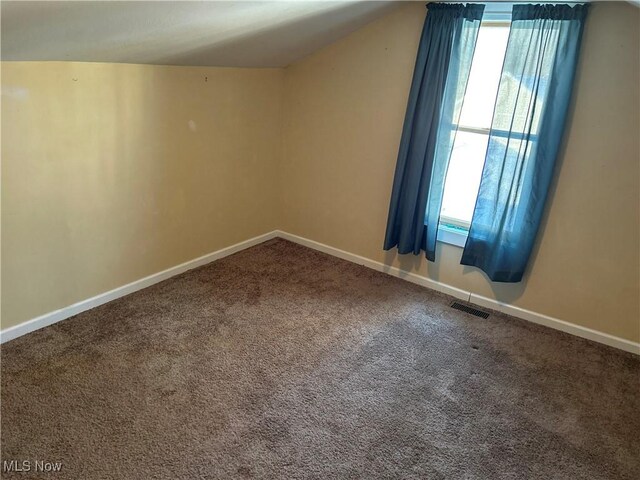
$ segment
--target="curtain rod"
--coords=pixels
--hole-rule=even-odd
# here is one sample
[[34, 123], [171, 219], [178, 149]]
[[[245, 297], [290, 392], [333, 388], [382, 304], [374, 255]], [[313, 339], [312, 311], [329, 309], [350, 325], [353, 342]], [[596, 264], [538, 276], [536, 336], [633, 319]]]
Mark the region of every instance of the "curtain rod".
[[511, 15], [513, 6], [527, 4], [558, 5], [565, 4], [574, 5], [594, 3], [597, 0], [589, 0], [577, 1], [573, 0], [565, 1], [557, 0], [553, 1], [545, 0], [504, 1], [500, 0], [473, 1], [457, 0], [434, 0], [426, 4], [428, 8], [429, 3], [453, 3], [476, 4], [483, 4], [486, 6], [485, 11], [485, 15], [492, 15], [496, 17], [503, 16], [506, 18]]
[[568, 1], [556, 0], [549, 0], [513, 1], [515, 2], [508, 1], [494, 0], [478, 1], [476, 2], [472, 1], [450, 0], [434, 0], [429, 3], [476, 3], [480, 4], [501, 5], [510, 6], [516, 4], [580, 4], [593, 3], [597, 0], [586, 0], [578, 1], [572, 0]]

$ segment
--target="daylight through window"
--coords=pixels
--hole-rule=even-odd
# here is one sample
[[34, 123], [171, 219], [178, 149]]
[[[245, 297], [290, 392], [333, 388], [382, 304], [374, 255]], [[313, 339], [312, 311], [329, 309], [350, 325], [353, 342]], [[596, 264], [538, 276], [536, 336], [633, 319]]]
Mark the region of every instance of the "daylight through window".
[[509, 22], [483, 22], [479, 31], [471, 70], [446, 179], [441, 214], [440, 224], [468, 229], [472, 218], [481, 177], [493, 114], [510, 28]]

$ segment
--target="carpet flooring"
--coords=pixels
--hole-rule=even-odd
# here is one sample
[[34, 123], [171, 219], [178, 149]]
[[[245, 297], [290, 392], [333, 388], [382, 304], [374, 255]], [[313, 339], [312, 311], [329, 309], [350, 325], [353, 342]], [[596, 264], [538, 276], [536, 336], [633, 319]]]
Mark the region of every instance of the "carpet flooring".
[[[453, 298], [277, 238], [5, 344], [1, 350], [2, 461], [31, 461], [30, 473], [4, 473], [2, 478], [111, 479], [243, 479], [640, 479], [640, 361], [636, 356], [494, 312], [485, 320], [448, 307]], [[35, 460], [63, 463], [59, 473], [35, 473]]]

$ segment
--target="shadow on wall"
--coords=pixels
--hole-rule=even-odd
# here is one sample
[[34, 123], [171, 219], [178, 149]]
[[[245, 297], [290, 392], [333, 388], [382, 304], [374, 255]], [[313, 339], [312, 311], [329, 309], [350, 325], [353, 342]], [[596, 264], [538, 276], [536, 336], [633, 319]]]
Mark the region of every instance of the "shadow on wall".
[[[106, 1], [84, 2], [10, 2], [2, 2], [2, 60], [57, 61], [79, 61], [191, 66], [257, 67], [283, 67], [363, 26], [373, 20], [400, 6], [402, 2], [384, 1], [347, 2], [343, 1], [281, 2], [131, 2], [123, 8]], [[44, 26], [38, 19], [44, 16], [48, 19]]]
[[427, 265], [427, 277], [433, 280], [439, 281], [440, 260], [439, 262], [441, 246], [439, 243], [436, 247], [436, 262], [428, 262], [425, 257], [423, 251], [419, 255], [407, 254], [399, 254], [397, 248], [394, 248], [385, 252], [384, 264], [390, 267], [396, 264], [404, 272], [415, 272], [421, 274], [422, 267], [423, 263]]
[[[442, 243], [438, 243], [436, 247], [436, 262], [429, 262], [422, 252], [418, 255], [409, 254], [399, 255], [395, 249], [385, 252], [384, 265], [390, 268], [396, 265], [404, 272], [417, 274], [428, 278], [435, 281], [441, 281], [442, 247]], [[505, 303], [511, 303], [521, 297], [526, 289], [528, 278], [528, 273], [526, 273], [524, 278], [521, 282], [513, 284], [496, 282], [492, 282], [484, 272], [477, 268], [473, 267], [459, 265], [461, 276], [469, 276], [473, 275], [477, 277], [479, 273], [492, 290], [497, 301]], [[458, 263], [463, 249], [458, 249]], [[470, 293], [475, 293], [474, 289], [470, 289]], [[401, 274], [400, 277], [407, 276]]]
[[206, 38], [199, 39], [200, 46], [193, 48], [186, 45], [175, 54], [155, 58], [151, 63], [178, 65], [192, 65], [203, 62], [214, 65], [241, 66], [255, 63], [246, 58], [248, 52], [259, 52], [261, 66], [287, 66], [290, 62], [282, 62], [282, 52], [287, 52], [292, 61], [303, 57], [363, 26], [373, 20], [399, 6], [389, 2], [366, 1], [347, 4], [328, 2], [319, 5], [320, 9], [310, 14], [305, 14], [293, 19], [278, 22], [263, 28], [254, 28], [248, 31], [238, 32], [224, 41], [213, 44]]

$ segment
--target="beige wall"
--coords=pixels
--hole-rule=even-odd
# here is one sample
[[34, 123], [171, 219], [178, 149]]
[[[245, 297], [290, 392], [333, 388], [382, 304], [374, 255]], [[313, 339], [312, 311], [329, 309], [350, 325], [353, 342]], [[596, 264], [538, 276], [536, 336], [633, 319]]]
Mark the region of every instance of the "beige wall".
[[639, 108], [640, 10], [625, 3], [593, 5], [584, 38], [583, 53], [576, 88], [576, 100], [564, 156], [544, 228], [527, 277], [522, 284], [491, 284], [479, 270], [459, 265], [461, 248], [441, 244], [435, 265], [409, 255], [402, 258], [382, 250], [387, 211], [400, 134], [419, 36], [425, 13], [424, 4], [416, 3], [397, 11], [288, 68], [285, 76], [284, 155], [281, 173], [282, 184], [283, 230], [372, 259], [409, 269], [455, 287], [633, 341], [640, 341], [640, 225], [640, 193]]
[[283, 71], [279, 69], [240, 69], [173, 67], [85, 63], [2, 63], [2, 328], [6, 328], [232, 244], [277, 228], [277, 165], [280, 154]]
[[461, 248], [440, 244], [437, 263], [431, 265], [422, 258], [381, 251], [394, 167], [419, 34], [425, 14], [423, 3], [408, 5], [286, 69], [236, 69], [77, 63], [2, 63], [2, 329], [17, 324], [218, 249], [277, 228], [363, 256], [407, 269], [456, 287], [634, 341], [640, 340], [640, 150], [639, 146], [640, 10], [624, 4], [594, 4], [585, 35], [574, 109], [566, 147], [550, 208], [529, 273], [521, 285], [491, 284], [478, 269], [459, 266]]

